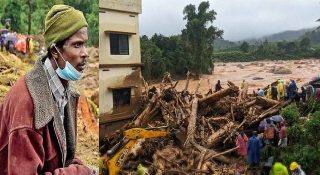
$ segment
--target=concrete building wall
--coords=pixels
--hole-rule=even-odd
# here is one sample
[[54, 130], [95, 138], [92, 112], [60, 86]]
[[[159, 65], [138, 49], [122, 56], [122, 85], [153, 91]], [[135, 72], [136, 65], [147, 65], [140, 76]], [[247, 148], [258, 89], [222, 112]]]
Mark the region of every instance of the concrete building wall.
[[[128, 118], [132, 113], [132, 112], [138, 108], [138, 102], [141, 95], [141, 90], [142, 86], [141, 81], [141, 72], [140, 68], [134, 68], [129, 67], [125, 68], [117, 68], [99, 69], [99, 87], [100, 91], [99, 96], [100, 102], [99, 106], [100, 116], [100, 122], [104, 122], [111, 121], [119, 119]], [[131, 88], [131, 102], [130, 106], [121, 107], [117, 109], [114, 109], [113, 97], [112, 90], [115, 89], [120, 89], [123, 88]]]
[[113, 10], [120, 11], [130, 12], [137, 13], [141, 14], [142, 10], [141, 9], [141, 0], [99, 0], [99, 5], [100, 9], [109, 9]]
[[[139, 29], [138, 25], [139, 23], [137, 14], [132, 14], [124, 12], [114, 11], [107, 11], [107, 12], [99, 14], [99, 49], [100, 61], [99, 59], [100, 64], [124, 64], [141, 63], [140, 46]], [[110, 55], [110, 40], [109, 35], [111, 33], [127, 34], [129, 37], [129, 55]]]
[[[99, 7], [99, 90], [100, 88], [99, 98], [100, 124], [128, 118], [137, 110], [138, 106], [139, 98], [141, 94], [142, 83], [141, 70], [140, 39], [139, 34], [139, 21], [138, 16], [141, 11], [141, 0], [100, 0]], [[119, 34], [128, 36], [128, 54], [122, 55], [111, 54], [110, 43], [110, 34]], [[130, 89], [130, 105], [115, 105], [113, 96], [116, 90]]]

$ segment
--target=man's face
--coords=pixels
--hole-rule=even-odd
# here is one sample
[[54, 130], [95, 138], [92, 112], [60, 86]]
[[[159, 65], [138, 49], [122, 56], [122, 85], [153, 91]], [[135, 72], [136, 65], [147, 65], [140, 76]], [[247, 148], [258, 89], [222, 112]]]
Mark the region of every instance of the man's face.
[[[80, 72], [84, 72], [83, 71], [85, 67], [86, 59], [88, 55], [86, 48], [86, 43], [88, 39], [87, 31], [87, 27], [83, 27], [70, 37], [66, 40], [63, 46], [60, 50], [61, 54], [65, 60], [69, 62], [74, 68]], [[58, 57], [57, 61], [60, 68], [62, 69], [64, 68], [66, 64], [59, 54], [58, 53]]]

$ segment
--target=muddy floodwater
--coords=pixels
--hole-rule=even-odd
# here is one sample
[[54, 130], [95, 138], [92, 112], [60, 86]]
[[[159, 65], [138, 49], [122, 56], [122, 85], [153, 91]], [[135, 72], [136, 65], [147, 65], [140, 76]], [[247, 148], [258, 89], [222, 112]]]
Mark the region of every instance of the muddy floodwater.
[[[221, 81], [222, 87], [227, 87], [227, 81], [231, 81], [237, 85], [240, 85], [241, 81], [244, 80], [249, 83], [249, 92], [247, 93], [252, 93], [253, 90], [257, 91], [257, 88], [264, 87], [270, 83], [275, 81], [278, 79], [288, 80], [292, 79], [296, 80], [297, 84], [299, 88], [304, 84], [310, 81], [315, 77], [320, 75], [320, 60], [316, 59], [300, 59], [302, 60], [279, 61], [266, 61], [244, 62], [215, 63], [214, 71], [212, 75], [203, 75], [201, 78], [201, 82], [199, 90], [202, 94], [207, 93], [210, 85], [214, 88], [214, 84], [219, 80]], [[192, 92], [196, 89], [199, 80], [195, 80], [191, 79], [188, 90]], [[177, 86], [178, 91], [182, 90], [185, 86], [186, 80], [180, 80]]]

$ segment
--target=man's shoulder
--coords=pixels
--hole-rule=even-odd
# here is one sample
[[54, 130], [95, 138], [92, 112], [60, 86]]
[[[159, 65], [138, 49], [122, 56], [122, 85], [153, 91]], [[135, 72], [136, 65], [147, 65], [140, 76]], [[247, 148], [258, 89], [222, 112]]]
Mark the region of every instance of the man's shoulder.
[[7, 94], [5, 100], [11, 100], [9, 99], [20, 100], [18, 101], [28, 99], [29, 96], [31, 100], [31, 98], [26, 84], [25, 78], [25, 74], [24, 76], [20, 77], [16, 82], [11, 88]]
[[22, 76], [12, 87], [6, 96], [2, 104], [2, 108], [1, 115], [6, 116], [7, 118], [10, 122], [10, 127], [11, 129], [24, 127], [33, 128], [34, 113], [33, 108], [33, 102], [31, 97], [26, 86], [25, 80], [25, 76]]
[[16, 83], [13, 86], [10, 93], [10, 90], [9, 92], [11, 100], [10, 98], [10, 100], [17, 103], [19, 108], [23, 107], [25, 107], [20, 110], [31, 111], [33, 110], [33, 101], [27, 86], [26, 81], [26, 77], [25, 75], [21, 77], [20, 77]]

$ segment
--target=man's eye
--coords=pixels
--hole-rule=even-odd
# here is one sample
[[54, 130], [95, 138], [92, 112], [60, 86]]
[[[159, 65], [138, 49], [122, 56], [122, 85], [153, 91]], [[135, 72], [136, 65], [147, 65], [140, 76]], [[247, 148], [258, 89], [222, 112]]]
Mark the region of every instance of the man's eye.
[[83, 44], [79, 43], [77, 43], [73, 46], [75, 46], [75, 48], [79, 48], [82, 47]]

